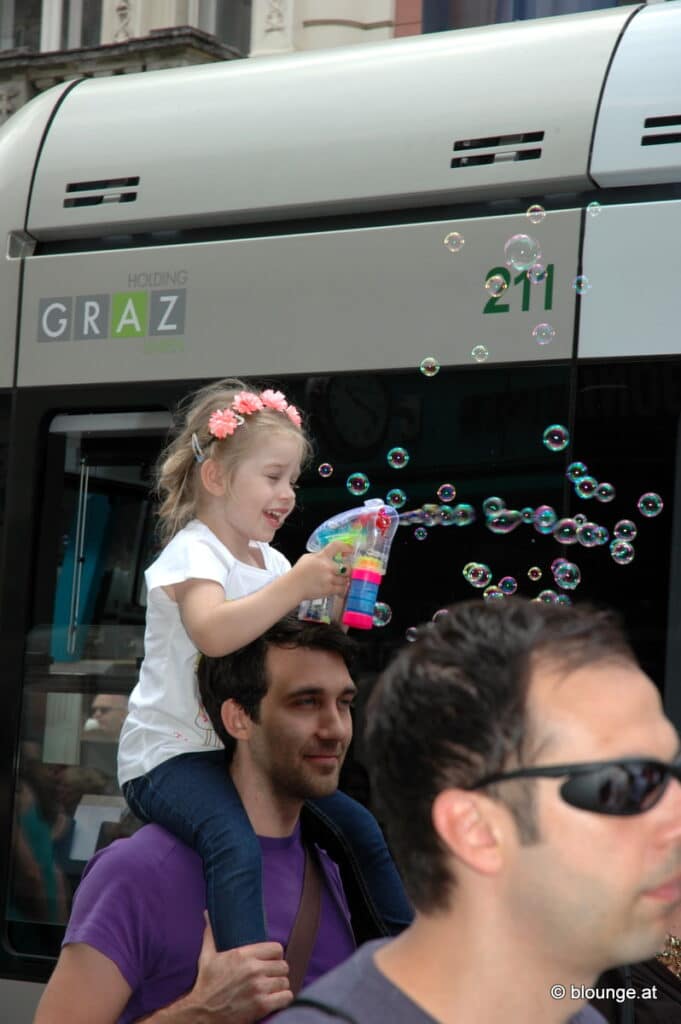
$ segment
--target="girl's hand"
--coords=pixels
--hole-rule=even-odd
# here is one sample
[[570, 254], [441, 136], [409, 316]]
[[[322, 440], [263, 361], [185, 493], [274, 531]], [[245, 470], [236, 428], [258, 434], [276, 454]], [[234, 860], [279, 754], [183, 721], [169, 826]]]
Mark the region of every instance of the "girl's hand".
[[347, 566], [343, 563], [343, 558], [350, 555], [353, 550], [352, 546], [342, 541], [332, 541], [319, 552], [305, 554], [295, 564], [288, 575], [290, 582], [295, 586], [297, 603], [308, 600], [330, 596], [344, 596], [348, 586]]

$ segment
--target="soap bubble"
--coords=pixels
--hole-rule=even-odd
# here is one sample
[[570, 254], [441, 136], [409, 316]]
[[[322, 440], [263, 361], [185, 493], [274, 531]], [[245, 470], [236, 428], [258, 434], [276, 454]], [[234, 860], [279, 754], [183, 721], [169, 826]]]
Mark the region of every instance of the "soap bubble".
[[581, 581], [581, 572], [579, 568], [575, 563], [570, 562], [566, 562], [557, 568], [554, 578], [557, 584], [561, 589], [570, 590], [575, 590]]
[[541, 263], [535, 263], [527, 270], [527, 277], [531, 284], [541, 284], [546, 280], [547, 270], [546, 266]]
[[576, 293], [582, 296], [588, 293], [592, 287], [587, 276], [585, 275], [579, 275], [572, 281], [572, 287]]
[[475, 511], [472, 505], [466, 503], [462, 503], [454, 506], [455, 521], [457, 526], [466, 526], [472, 524], [475, 519]]
[[610, 483], [606, 482], [602, 482], [598, 484], [595, 492], [595, 496], [597, 500], [603, 503], [607, 503], [611, 501], [615, 498], [615, 487]]
[[397, 446], [390, 449], [390, 450], [387, 454], [387, 461], [390, 467], [396, 469], [401, 469], [406, 467], [410, 458], [409, 453], [402, 447]]
[[527, 573], [529, 579], [534, 582], [538, 581], [542, 576], [542, 571], [538, 566], [534, 566], [527, 570], [529, 571]]
[[556, 604], [560, 606], [564, 606], [568, 607], [572, 605], [572, 601], [568, 594], [559, 594], [557, 597]]
[[426, 539], [428, 535], [428, 530], [423, 526], [417, 526], [414, 531], [414, 536], [416, 540], [422, 541]]
[[598, 485], [598, 481], [593, 477], [588, 475], [579, 478], [575, 483], [575, 492], [577, 496], [585, 500], [593, 498], [596, 492]]
[[489, 351], [486, 346], [481, 344], [474, 346], [470, 354], [474, 360], [479, 363], [484, 362], [489, 358]]
[[436, 493], [440, 501], [447, 503], [453, 501], [456, 496], [456, 490], [455, 486], [449, 483], [441, 484]]
[[504, 595], [509, 596], [513, 594], [517, 591], [518, 585], [517, 580], [511, 576], [504, 576], [498, 581], [498, 586]]
[[492, 578], [491, 568], [483, 563], [471, 562], [464, 567], [463, 574], [467, 582], [473, 586], [480, 589], [486, 587], [490, 582]]
[[443, 242], [450, 252], [457, 253], [461, 251], [465, 243], [464, 237], [458, 231], [452, 231], [444, 237]]
[[574, 482], [587, 475], [588, 471], [587, 465], [580, 461], [576, 461], [569, 464], [566, 471], [567, 478]]
[[653, 518], [660, 514], [663, 509], [664, 505], [663, 501], [659, 494], [652, 492], [646, 492], [638, 499], [637, 506], [640, 513], [647, 518]]
[[624, 519], [616, 522], [613, 532], [615, 538], [629, 541], [633, 541], [637, 535], [637, 525], [631, 520]]
[[536, 325], [532, 331], [532, 336], [538, 345], [543, 346], [548, 344], [555, 338], [556, 332], [554, 328], [549, 324], [544, 322]]
[[322, 477], [326, 479], [332, 476], [334, 468], [331, 464], [327, 462], [322, 462], [318, 467], [318, 474]]
[[435, 357], [428, 356], [421, 361], [419, 369], [424, 376], [433, 377], [439, 372], [441, 368], [439, 363]]
[[557, 602], [558, 594], [554, 590], [550, 589], [543, 589], [537, 596], [536, 600], [540, 602], [550, 604], [554, 604]]
[[543, 443], [546, 448], [553, 452], [559, 452], [564, 450], [570, 443], [570, 437], [567, 428], [559, 424], [553, 424], [545, 429], [543, 435]]
[[548, 535], [552, 533], [554, 524], [556, 523], [558, 517], [555, 511], [551, 506], [545, 505], [540, 505], [534, 512], [534, 527], [537, 532], [543, 535]]
[[424, 525], [431, 527], [435, 525], [439, 516], [439, 512], [440, 506], [433, 503], [427, 503], [422, 506], [423, 518]]
[[550, 567], [551, 571], [554, 576], [560, 566], [565, 564], [569, 561], [565, 557], [559, 556], [553, 560]]
[[432, 619], [433, 622], [436, 622], [443, 617], [449, 614], [449, 608], [440, 608], [433, 614]]
[[600, 541], [600, 528], [597, 524], [587, 521], [577, 527], [577, 539], [580, 544], [585, 547], [593, 547], [599, 545]]
[[383, 602], [378, 602], [374, 605], [373, 616], [373, 625], [377, 627], [384, 627], [391, 621], [392, 615], [392, 610], [390, 606]]
[[526, 215], [532, 224], [537, 224], [544, 220], [546, 216], [546, 211], [540, 204], [533, 204], [527, 208]]
[[482, 510], [486, 517], [494, 516], [507, 506], [505, 506], [505, 501], [499, 497], [495, 496], [491, 496], [483, 500], [482, 505]]
[[358, 472], [352, 474], [347, 478], [346, 485], [347, 490], [352, 494], [356, 496], [362, 496], [367, 492], [370, 486], [370, 482], [368, 478], [364, 473]]
[[508, 288], [508, 284], [505, 278], [499, 274], [493, 274], [485, 281], [485, 288], [492, 296], [497, 297], [503, 293]]
[[613, 561], [620, 565], [625, 565], [630, 563], [634, 558], [635, 554], [635, 550], [632, 544], [625, 540], [621, 539], [614, 539], [610, 545], [610, 551]]
[[405, 634], [405, 639], [409, 642], [413, 642], [417, 640], [419, 633], [418, 627], [414, 626], [407, 627]]
[[506, 535], [513, 531], [522, 521], [520, 512], [512, 509], [503, 509], [496, 513], [488, 516], [486, 523], [488, 529], [492, 532], [499, 535]]
[[517, 234], [509, 238], [504, 247], [504, 255], [506, 264], [519, 271], [526, 271], [532, 266], [540, 261], [542, 253], [538, 242], [530, 236], [525, 234]]
[[574, 516], [575, 522], [580, 526], [585, 524], [589, 518], [583, 513], [579, 513]]
[[587, 205], [586, 210], [590, 217], [594, 218], [598, 216], [602, 211], [602, 207], [599, 202], [594, 200]]
[[455, 509], [447, 505], [441, 505], [438, 509], [438, 520], [440, 525], [445, 526], [453, 525], [457, 523], [457, 517]]
[[386, 495], [386, 503], [397, 509], [403, 507], [407, 500], [407, 496], [405, 492], [398, 488], [392, 488]]
[[577, 543], [578, 539], [578, 527], [573, 518], [564, 518], [557, 521], [554, 526], [552, 532], [555, 540], [560, 543], [567, 545]]
[[533, 524], [535, 511], [532, 506], [525, 506], [520, 510], [521, 516], [523, 523], [528, 524]]
[[502, 590], [497, 585], [489, 585], [483, 592], [484, 601], [503, 600], [505, 596]]
[[599, 545], [603, 545], [609, 542], [609, 532], [605, 526], [600, 525], [597, 527], [598, 543]]

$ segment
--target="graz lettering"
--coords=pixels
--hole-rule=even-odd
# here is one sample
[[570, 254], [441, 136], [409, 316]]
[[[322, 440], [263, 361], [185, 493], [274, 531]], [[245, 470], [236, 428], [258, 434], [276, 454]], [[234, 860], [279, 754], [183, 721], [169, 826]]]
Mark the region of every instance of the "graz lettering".
[[64, 297], [42, 298], [39, 303], [38, 342], [98, 340], [138, 337], [177, 337], [185, 334], [186, 288], [179, 289], [138, 290], [107, 294], [94, 294]]

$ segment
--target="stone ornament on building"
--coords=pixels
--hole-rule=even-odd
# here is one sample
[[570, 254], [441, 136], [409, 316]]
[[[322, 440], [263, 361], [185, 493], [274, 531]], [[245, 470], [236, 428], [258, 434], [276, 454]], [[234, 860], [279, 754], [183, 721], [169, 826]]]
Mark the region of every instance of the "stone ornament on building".
[[119, 19], [120, 23], [114, 36], [114, 42], [126, 42], [131, 38], [130, 33], [131, 4], [130, 0], [118, 0], [115, 7], [115, 11]]
[[284, 0], [269, 0], [268, 9], [265, 16], [265, 33], [279, 32], [284, 31], [285, 23]]
[[4, 122], [17, 108], [13, 101], [19, 96], [18, 90], [10, 88], [0, 89], [0, 124]]

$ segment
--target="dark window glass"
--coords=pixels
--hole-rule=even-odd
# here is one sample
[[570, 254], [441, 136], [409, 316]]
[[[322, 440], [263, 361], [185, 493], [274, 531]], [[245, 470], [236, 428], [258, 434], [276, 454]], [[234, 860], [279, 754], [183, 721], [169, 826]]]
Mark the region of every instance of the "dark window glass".
[[250, 43], [252, 8], [252, 0], [218, 0], [216, 7], [216, 19], [215, 34], [218, 39], [225, 44], [236, 49], [241, 55], [247, 56], [250, 50]]
[[626, 5], [613, 0], [423, 0], [423, 32], [433, 32], [498, 23], [566, 14], [581, 13], [606, 8]]

